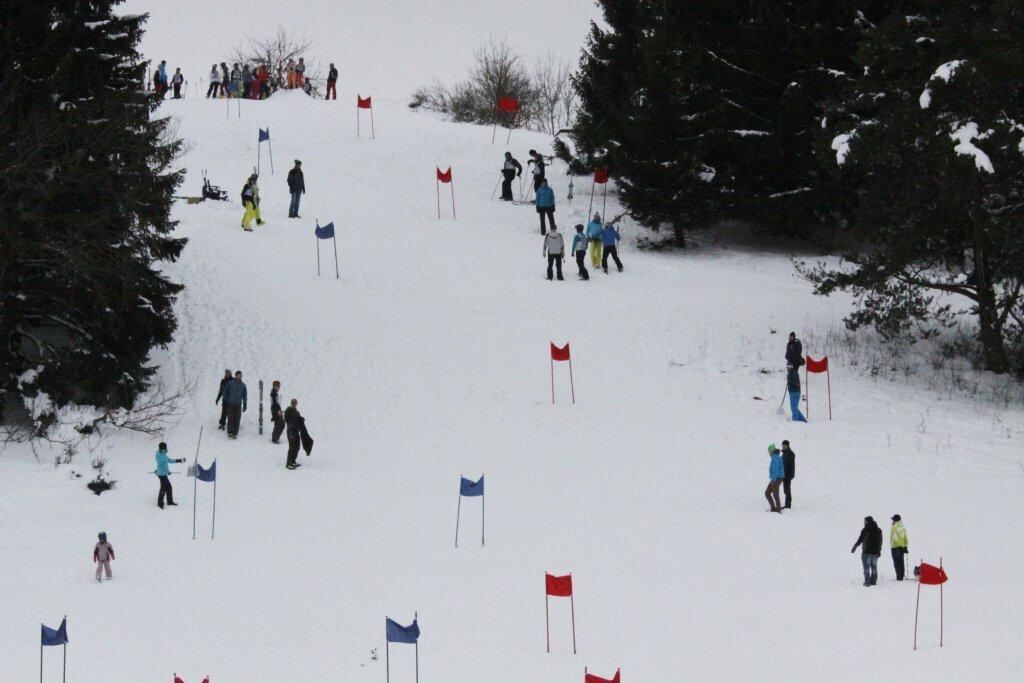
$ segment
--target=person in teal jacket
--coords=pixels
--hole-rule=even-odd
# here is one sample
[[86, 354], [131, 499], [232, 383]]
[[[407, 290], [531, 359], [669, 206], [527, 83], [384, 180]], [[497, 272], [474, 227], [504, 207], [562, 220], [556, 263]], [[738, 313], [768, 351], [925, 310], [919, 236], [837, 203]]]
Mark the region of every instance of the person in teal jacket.
[[165, 497], [168, 505], [173, 506], [177, 505], [173, 500], [173, 492], [169, 477], [170, 473], [169, 466], [172, 463], [183, 463], [185, 459], [171, 459], [167, 453], [167, 443], [161, 442], [156, 453], [156, 468], [155, 473], [160, 481], [160, 488], [157, 503], [159, 508], [163, 509]]
[[552, 229], [556, 228], [554, 216], [555, 208], [555, 198], [553, 190], [549, 187], [546, 180], [540, 180], [540, 187], [536, 190], [535, 205], [540, 218], [541, 235], [546, 235], [545, 216]]
[[785, 470], [780, 451], [774, 443], [768, 446], [770, 460], [769, 473], [770, 481], [768, 486], [765, 491], [765, 496], [769, 503], [771, 508], [771, 512], [782, 513], [782, 508], [779, 493], [779, 489], [785, 478]]
[[602, 242], [601, 235], [603, 228], [603, 224], [599, 213], [595, 212], [593, 219], [586, 225], [586, 234], [589, 241], [591, 264], [596, 269], [600, 266], [602, 253]]
[[618, 256], [616, 243], [621, 239], [619, 232], [612, 224], [606, 224], [601, 234], [603, 245], [602, 270], [608, 274], [608, 259], [610, 255], [613, 259], [619, 272], [623, 272], [623, 266]]

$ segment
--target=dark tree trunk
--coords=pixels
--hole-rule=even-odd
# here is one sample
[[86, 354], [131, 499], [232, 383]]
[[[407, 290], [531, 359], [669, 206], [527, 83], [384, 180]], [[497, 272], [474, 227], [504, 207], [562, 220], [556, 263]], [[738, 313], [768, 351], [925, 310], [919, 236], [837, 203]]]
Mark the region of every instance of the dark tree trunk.
[[994, 288], [988, 270], [988, 255], [984, 243], [983, 228], [976, 223], [974, 230], [975, 269], [974, 276], [978, 297], [977, 301], [979, 322], [979, 339], [986, 369], [998, 373], [1004, 373], [1009, 370], [1010, 365], [1004, 342]]

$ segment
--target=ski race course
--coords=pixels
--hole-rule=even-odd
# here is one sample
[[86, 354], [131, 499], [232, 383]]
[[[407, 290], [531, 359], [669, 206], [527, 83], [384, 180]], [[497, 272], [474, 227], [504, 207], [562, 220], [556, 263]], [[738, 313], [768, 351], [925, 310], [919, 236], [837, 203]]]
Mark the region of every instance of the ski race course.
[[[583, 283], [566, 263], [566, 282], [547, 282], [535, 209], [491, 200], [505, 146], [490, 143], [491, 130], [409, 111], [401, 98], [374, 97], [376, 140], [355, 137], [355, 93], [344, 88], [334, 103], [285, 92], [226, 114], [225, 102], [193, 99], [166, 103], [188, 145], [182, 194], [198, 194], [202, 171], [230, 193], [230, 202], [177, 203], [178, 230], [191, 241], [169, 275], [183, 284], [177, 341], [154, 356], [166, 384], [197, 383], [193, 406], [166, 438], [172, 457], [192, 460], [200, 427], [205, 428], [199, 462], [218, 464], [216, 538], [210, 540], [211, 489], [199, 488], [199, 538], [191, 540], [192, 480], [176, 465], [175, 508], [157, 509], [153, 454], [158, 440], [124, 434], [96, 443], [118, 485], [98, 498], [68, 471], [88, 472], [88, 451], [58, 469], [19, 446], [0, 455], [0, 555], [8, 559], [0, 576], [7, 617], [0, 622], [1, 679], [27, 682], [37, 676], [39, 622], [55, 627], [67, 613], [69, 677], [77, 681], [198, 681], [208, 673], [212, 682], [384, 681], [385, 615], [407, 625], [418, 612], [420, 680], [450, 683], [582, 681], [583, 670], [629, 682], [736, 681], [1021, 681], [1024, 472], [1020, 468], [1024, 413], [964, 396], [934, 394], [914, 382], [872, 379], [864, 368], [835, 364], [831, 372], [833, 420], [828, 421], [824, 378], [811, 377], [809, 425], [778, 415], [787, 332], [838, 326], [849, 302], [813, 297], [785, 252], [705, 246], [680, 255], [636, 250], [637, 226], [623, 223], [623, 273], [594, 273]], [[859, 554], [848, 552], [868, 514], [886, 528], [896, 512], [907, 526], [911, 560], [945, 564], [944, 647], [939, 648], [938, 588], [922, 589], [919, 650], [912, 652], [916, 582], [895, 582], [886, 539], [877, 587], [863, 588]], [[284, 469], [286, 447], [257, 434], [257, 381], [281, 380], [283, 401], [296, 398], [317, 445], [296, 472]], [[798, 455], [793, 510], [766, 515], [767, 444], [787, 438]], [[217, 430], [216, 386], [225, 368], [243, 371], [250, 399], [236, 442]], [[238, 193], [256, 161], [258, 128], [270, 128], [274, 174], [264, 148], [260, 178], [263, 225], [243, 233]], [[549, 168], [560, 231], [585, 221], [590, 179], [578, 178], [572, 202], [563, 165]], [[551, 598], [551, 654], [545, 650], [544, 572], [573, 575], [577, 654], [573, 655], [568, 601]], [[460, 474], [474, 481], [486, 473], [486, 546], [480, 547], [480, 499], [461, 499], [460, 548], [453, 547]], [[96, 583], [89, 552], [102, 529], [118, 552], [112, 582]], [[301, 158], [307, 188], [298, 219], [287, 219], [286, 172]], [[576, 403], [571, 404], [567, 367], [556, 366], [556, 404], [551, 403], [550, 343], [571, 344]], [[330, 241], [321, 243], [322, 275], [316, 276], [314, 225], [335, 223], [340, 277], [335, 279]], [[413, 648], [393, 643], [389, 671], [395, 683], [414, 680]], [[508, 148], [525, 164], [527, 149], [550, 153], [550, 136], [516, 130]], [[438, 220], [435, 169], [452, 167], [458, 220], [443, 193]], [[47, 680], [55, 680], [61, 656], [46, 652]], [[815, 359], [835, 350], [804, 345]]]

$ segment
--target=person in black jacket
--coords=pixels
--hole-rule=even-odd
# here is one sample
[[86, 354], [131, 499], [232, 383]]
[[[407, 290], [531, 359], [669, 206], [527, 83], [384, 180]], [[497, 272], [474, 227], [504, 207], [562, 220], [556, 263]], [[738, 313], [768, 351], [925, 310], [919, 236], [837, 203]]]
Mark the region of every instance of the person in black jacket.
[[[229, 369], [225, 369], [225, 375], [220, 381], [218, 394], [215, 400], [215, 405], [220, 402], [223, 397], [226, 384], [232, 380], [232, 374]], [[228, 415], [227, 403], [221, 403], [222, 409], [218, 429], [220, 430], [224, 430]]]
[[804, 359], [802, 355], [802, 343], [797, 338], [795, 332], [790, 332], [786, 350], [785, 357], [787, 364], [799, 369], [804, 363]]
[[545, 181], [545, 165], [544, 156], [532, 149], [529, 152], [530, 159], [527, 163], [533, 166], [534, 192], [541, 187], [542, 181]]
[[511, 152], [505, 152], [505, 159], [501, 173], [503, 177], [501, 199], [504, 201], [514, 201], [514, 197], [512, 191], [512, 183], [515, 178], [521, 177], [522, 171], [521, 163], [512, 156]]
[[279, 439], [285, 427], [285, 422], [279, 396], [281, 385], [280, 381], [275, 380], [272, 384], [272, 388], [270, 392], [270, 415], [273, 426], [274, 425], [271, 437], [271, 442], [275, 444], [280, 443]]
[[290, 406], [284, 411], [284, 418], [287, 430], [288, 447], [286, 469], [295, 469], [301, 465], [296, 460], [301, 444], [301, 436], [304, 420], [297, 409], [298, 400], [293, 398], [290, 402]]
[[338, 78], [338, 71], [334, 64], [331, 62], [327, 78], [327, 85], [326, 89], [325, 100], [330, 99], [337, 99], [336, 83]]
[[785, 501], [784, 508], [792, 508], [791, 482], [795, 475], [795, 452], [791, 450], [789, 440], [782, 440], [782, 457], [785, 476], [783, 486]]
[[877, 563], [880, 556], [883, 542], [883, 532], [872, 517], [868, 516], [864, 520], [864, 526], [856, 542], [851, 550], [851, 555], [855, 552], [858, 546], [862, 546], [862, 563], [864, 575], [864, 586], [868, 587], [877, 584]]
[[304, 177], [300, 160], [295, 160], [295, 166], [288, 172], [287, 181], [291, 197], [291, 202], [289, 210], [289, 218], [296, 218], [300, 217], [298, 213], [301, 195], [305, 193]]

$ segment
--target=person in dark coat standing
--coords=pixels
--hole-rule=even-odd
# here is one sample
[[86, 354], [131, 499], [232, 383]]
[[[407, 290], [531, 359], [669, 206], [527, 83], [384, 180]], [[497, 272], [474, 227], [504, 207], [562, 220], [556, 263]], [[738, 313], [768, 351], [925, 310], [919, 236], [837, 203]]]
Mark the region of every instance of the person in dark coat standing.
[[802, 414], [800, 410], [801, 386], [798, 367], [791, 365], [787, 365], [787, 391], [789, 395], [792, 417], [792, 421], [807, 422], [806, 418]]
[[282, 408], [280, 402], [280, 391], [281, 385], [280, 381], [275, 380], [272, 384], [272, 388], [270, 392], [270, 415], [273, 426], [271, 438], [271, 442], [275, 444], [280, 443], [279, 439], [285, 427], [285, 422]]
[[294, 469], [301, 466], [296, 460], [301, 444], [301, 436], [303, 429], [304, 419], [297, 409], [298, 400], [293, 398], [291, 399], [289, 407], [284, 411], [284, 419], [286, 424], [288, 445], [286, 469]]
[[799, 369], [804, 363], [804, 359], [802, 355], [802, 344], [796, 336], [795, 332], [790, 332], [786, 350], [785, 357], [787, 364]]
[[223, 401], [227, 406], [228, 415], [227, 434], [229, 438], [237, 438], [240, 424], [241, 413], [247, 410], [247, 388], [242, 379], [242, 371], [236, 371], [234, 378], [226, 384], [224, 392]]
[[512, 189], [512, 184], [515, 178], [521, 177], [522, 171], [521, 163], [512, 156], [511, 152], [505, 152], [505, 158], [501, 173], [503, 177], [501, 199], [504, 201], [514, 201]]
[[338, 79], [338, 71], [334, 64], [331, 62], [326, 82], [327, 84], [326, 89], [325, 100], [330, 99], [337, 99], [336, 83]]
[[545, 178], [545, 167], [544, 156], [532, 149], [529, 152], [530, 159], [527, 163], [534, 166], [532, 171], [534, 183], [534, 192], [538, 191]]
[[868, 516], [864, 520], [864, 526], [856, 542], [851, 550], [852, 555], [860, 545], [862, 549], [862, 562], [865, 588], [877, 584], [877, 563], [880, 556], [883, 542], [883, 532], [872, 517]]
[[300, 160], [295, 160], [295, 164], [288, 174], [287, 181], [291, 197], [291, 202], [289, 210], [289, 218], [298, 218], [301, 195], [305, 193], [304, 177]]
[[[220, 403], [224, 395], [224, 391], [227, 384], [232, 378], [231, 370], [225, 369], [224, 377], [220, 380], [219, 389], [217, 396], [215, 400], [215, 404]], [[221, 403], [221, 414], [218, 429], [224, 431], [228, 415], [227, 403]]]
[[782, 457], [785, 477], [783, 484], [783, 488], [785, 499], [784, 508], [792, 508], [791, 482], [795, 477], [795, 453], [790, 447], [790, 442], [787, 440], [782, 440]]

